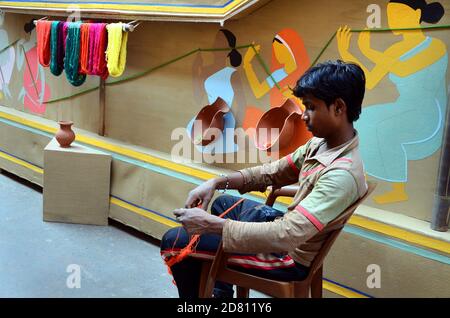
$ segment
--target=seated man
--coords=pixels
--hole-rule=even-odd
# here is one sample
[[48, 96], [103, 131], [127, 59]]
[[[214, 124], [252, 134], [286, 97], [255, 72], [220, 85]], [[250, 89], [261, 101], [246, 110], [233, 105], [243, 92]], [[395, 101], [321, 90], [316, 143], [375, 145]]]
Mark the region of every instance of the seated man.
[[[301, 99], [306, 108], [302, 118], [314, 137], [294, 152], [272, 163], [241, 170], [226, 176], [208, 180], [190, 192], [184, 209], [178, 209], [173, 212], [184, 227], [170, 229], [164, 236], [161, 243], [161, 254], [167, 261], [189, 242], [189, 235], [200, 234], [200, 239], [192, 255], [171, 267], [180, 297], [198, 297], [202, 258], [212, 258], [222, 239], [225, 252], [237, 253], [229, 259], [231, 267], [259, 276], [283, 281], [302, 280], [308, 275], [309, 267], [326, 236], [322, 231], [327, 223], [333, 220], [367, 191], [362, 162], [358, 150], [358, 136], [352, 123], [359, 118], [365, 90], [365, 77], [361, 68], [355, 64], [348, 64], [341, 61], [330, 61], [310, 68], [299, 80], [292, 93]], [[211, 206], [212, 215], [206, 211], [216, 189], [236, 189], [242, 194], [253, 190], [265, 191], [268, 186], [281, 187], [299, 182], [300, 187], [286, 213], [247, 199], [240, 203], [223, 218], [217, 217], [240, 199], [229, 195], [219, 196]], [[214, 291], [214, 297], [233, 296], [232, 286], [217, 282]]]

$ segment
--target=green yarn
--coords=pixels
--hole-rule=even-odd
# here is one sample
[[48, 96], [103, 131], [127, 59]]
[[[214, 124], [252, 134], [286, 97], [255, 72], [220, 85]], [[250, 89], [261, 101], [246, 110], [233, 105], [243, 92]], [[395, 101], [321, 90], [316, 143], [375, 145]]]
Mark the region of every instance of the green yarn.
[[[50, 48], [51, 52], [50, 67], [51, 73], [56, 76], [58, 76], [62, 73], [63, 69], [63, 64], [58, 62], [58, 48], [59, 28], [59, 24], [64, 22], [54, 21], [53, 20], [51, 27], [51, 35]], [[60, 45], [64, 45], [61, 42]]]
[[74, 86], [79, 86], [83, 84], [86, 79], [86, 75], [79, 73], [80, 46], [80, 30], [81, 22], [75, 22], [69, 23], [67, 36], [66, 43], [66, 49], [64, 63], [64, 67], [66, 72], [66, 76], [69, 82]]

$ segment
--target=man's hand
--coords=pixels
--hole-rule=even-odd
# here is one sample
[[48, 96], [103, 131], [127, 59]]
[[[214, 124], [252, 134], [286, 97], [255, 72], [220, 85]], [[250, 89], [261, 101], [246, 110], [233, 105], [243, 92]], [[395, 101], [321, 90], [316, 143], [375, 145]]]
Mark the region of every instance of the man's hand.
[[203, 183], [191, 191], [190, 191], [187, 199], [185, 204], [185, 208], [194, 208], [201, 204], [201, 208], [206, 211], [210, 202], [213, 196], [216, 189], [216, 185], [214, 179], [212, 179]]
[[216, 216], [214, 216], [199, 208], [193, 208], [189, 209], [177, 209], [173, 211], [174, 214], [179, 222], [181, 222], [183, 226], [189, 234], [202, 234], [209, 233], [222, 234], [223, 227], [225, 220]]

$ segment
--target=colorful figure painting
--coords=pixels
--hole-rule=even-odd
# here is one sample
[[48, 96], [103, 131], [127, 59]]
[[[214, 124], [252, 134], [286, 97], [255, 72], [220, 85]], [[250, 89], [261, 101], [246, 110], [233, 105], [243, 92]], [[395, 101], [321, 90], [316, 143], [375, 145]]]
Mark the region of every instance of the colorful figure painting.
[[[241, 54], [235, 49], [236, 43], [236, 37], [230, 30], [222, 29], [217, 32], [215, 43], [216, 48], [230, 47], [229, 51], [213, 51], [213, 63], [207, 66], [203, 65], [202, 53], [198, 53], [193, 63], [194, 100], [200, 105], [205, 106], [203, 97], [205, 93], [210, 106], [220, 97], [230, 109], [223, 117], [223, 133], [213, 141], [207, 145], [203, 146], [199, 144], [195, 145], [198, 151], [205, 153], [232, 153], [239, 150], [234, 138], [234, 130], [236, 126], [235, 114], [239, 115], [240, 110], [243, 109], [244, 104], [241, 81], [237, 69], [241, 64], [242, 60]], [[187, 124], [187, 130], [190, 136], [194, 126], [194, 122], [197, 117], [197, 115]]]
[[[427, 35], [421, 30], [392, 30], [393, 34], [401, 36], [401, 40], [393, 44], [383, 52], [373, 49], [370, 44], [371, 32], [361, 32], [358, 41], [359, 50], [376, 65], [370, 70], [348, 51], [352, 33], [348, 27], [339, 28], [337, 35], [338, 47], [342, 59], [355, 62], [362, 66], [365, 72], [368, 89], [374, 89], [387, 74], [397, 89], [399, 96], [390, 103], [364, 106], [360, 119], [355, 123], [360, 135], [362, 155], [367, 175], [392, 183], [392, 190], [375, 197], [374, 201], [380, 204], [384, 204], [409, 200], [405, 187], [408, 180], [408, 161], [424, 159], [434, 154], [441, 147], [447, 103], [446, 80], [448, 57], [446, 45], [440, 40]], [[420, 27], [422, 22], [437, 23], [444, 14], [444, 7], [438, 2], [428, 4], [423, 0], [391, 0], [387, 6], [388, 27], [395, 29]]]
[[4, 12], [0, 12], [0, 50], [6, 49], [0, 53], [0, 101], [6, 97], [11, 99], [11, 93], [9, 89], [9, 85], [14, 67], [15, 57], [15, 51], [13, 46], [6, 48], [11, 44], [9, 38], [8, 33], [2, 28], [4, 21], [5, 16]]
[[[300, 111], [302, 107], [301, 102], [292, 95], [292, 89], [300, 77], [310, 65], [310, 62], [302, 39], [296, 31], [292, 29], [286, 28], [276, 34], [272, 42], [272, 55], [270, 69], [271, 74], [262, 80], [258, 78], [252, 63], [255, 60], [256, 54], [260, 52], [260, 45], [255, 45], [254, 48], [249, 48], [244, 57], [244, 68], [247, 79], [254, 95], [258, 99], [270, 93], [270, 108], [278, 107], [282, 106], [286, 99], [291, 99], [298, 107]], [[246, 108], [246, 112], [243, 124], [243, 128], [247, 130], [252, 128], [256, 128], [259, 121], [265, 113], [258, 108], [250, 105]], [[297, 127], [296, 133], [299, 138], [297, 144], [292, 146], [296, 148], [312, 137], [305, 126]]]
[[25, 24], [24, 29], [30, 38], [26, 39], [20, 39], [16, 45], [17, 51], [17, 66], [19, 70], [23, 70], [23, 86], [19, 94], [19, 100], [22, 101], [25, 108], [30, 110], [32, 113], [41, 114], [45, 113], [46, 105], [43, 103], [50, 98], [50, 89], [45, 80], [45, 75], [43, 67], [38, 62], [35, 27], [32, 19], [29, 23]]

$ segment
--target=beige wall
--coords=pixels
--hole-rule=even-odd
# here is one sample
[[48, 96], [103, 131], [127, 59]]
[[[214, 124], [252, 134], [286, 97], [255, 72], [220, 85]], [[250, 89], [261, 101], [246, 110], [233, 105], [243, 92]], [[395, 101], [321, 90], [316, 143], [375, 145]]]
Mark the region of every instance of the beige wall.
[[[196, 53], [144, 76], [121, 84], [107, 87], [106, 94], [106, 136], [163, 152], [169, 153], [175, 143], [169, 139], [174, 128], [186, 126], [202, 107], [208, 104], [203, 92], [202, 102], [197, 102], [194, 96], [192, 68]], [[365, 28], [367, 15], [366, 7], [375, 1], [332, 1], [326, 0], [304, 1], [274, 0], [250, 15], [235, 21], [228, 21], [225, 26], [237, 36], [237, 46], [253, 43], [261, 44], [261, 56], [270, 65], [272, 40], [275, 34], [285, 28], [293, 28], [304, 40], [309, 59], [313, 61], [339, 26], [348, 25], [355, 29]], [[220, 25], [211, 24], [144, 22], [129, 37], [127, 67], [123, 78], [152, 68], [197, 48], [212, 48]], [[410, 200], [380, 205], [369, 199], [368, 205], [416, 217], [425, 220], [430, 220], [440, 152], [439, 151], [425, 159], [408, 163], [409, 179], [406, 188]], [[64, 119], [74, 121], [76, 127], [97, 132], [99, 120], [98, 90], [70, 100], [47, 105], [44, 117], [55, 120]], [[74, 88], [66, 81], [64, 73], [59, 77], [54, 76], [45, 68], [45, 80], [51, 91], [51, 99], [66, 96], [98, 85], [99, 79], [91, 76], [81, 88]], [[375, 90], [367, 91], [364, 106], [389, 102], [399, 97], [396, 88], [386, 75]], [[12, 98], [6, 97], [0, 102], [6, 106], [30, 113], [18, 99], [23, 81], [24, 64], [21, 70], [14, 68], [10, 86]], [[33, 17], [7, 13], [2, 28], [7, 31], [10, 43], [17, 39], [29, 37], [23, 31], [23, 24]], [[242, 91], [239, 96], [245, 100], [244, 105], [254, 105], [264, 111], [268, 110], [270, 103], [268, 95], [260, 99], [255, 98], [241, 65], [237, 71], [242, 83]], [[389, 32], [372, 34], [372, 47], [383, 50], [399, 39]], [[437, 31], [426, 31], [426, 35], [440, 39], [450, 46], [449, 28]], [[319, 60], [339, 58], [335, 39]], [[438, 24], [450, 24], [450, 2], [441, 1], [447, 12]], [[233, 106], [232, 110], [235, 115], [238, 128], [242, 124], [244, 109]], [[390, 183], [379, 180], [375, 196], [390, 189]], [[370, 64], [358, 51], [355, 33], [350, 49], [365, 63]], [[387, 28], [386, 13], [386, 1], [377, 1], [382, 9], [382, 26]], [[203, 51], [202, 57], [206, 66], [213, 62], [213, 53]], [[220, 167], [236, 169], [249, 164], [216, 164]], [[253, 65], [261, 78], [266, 76], [255, 59]]]

